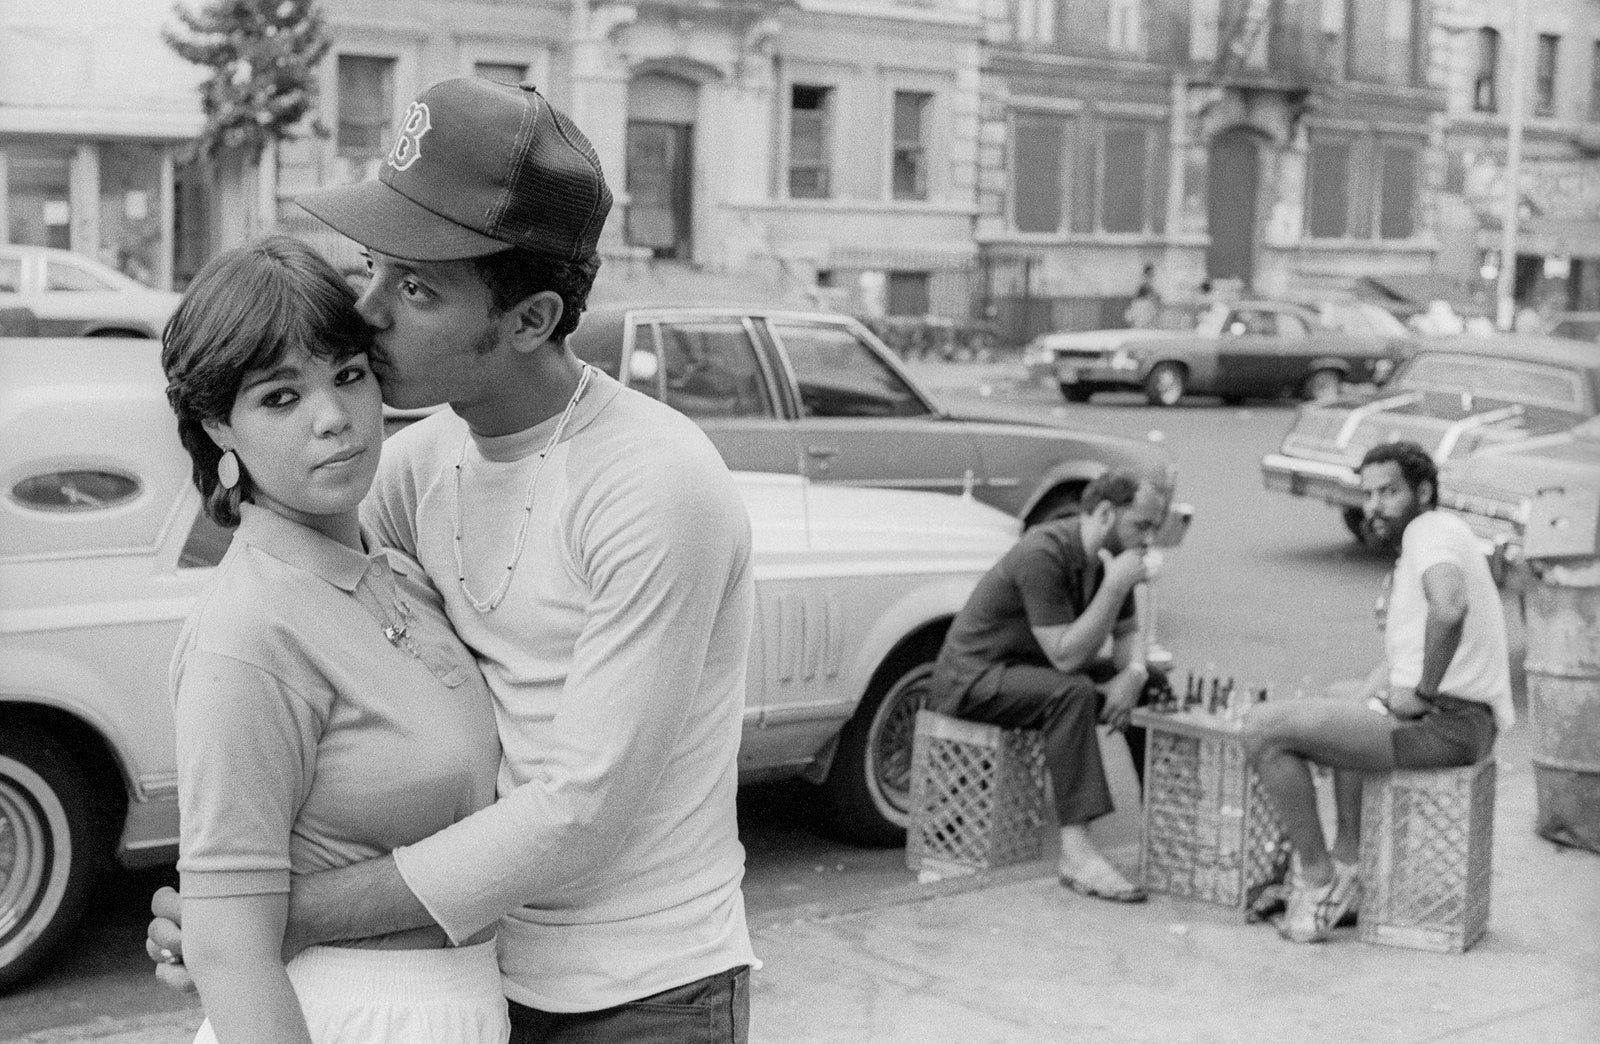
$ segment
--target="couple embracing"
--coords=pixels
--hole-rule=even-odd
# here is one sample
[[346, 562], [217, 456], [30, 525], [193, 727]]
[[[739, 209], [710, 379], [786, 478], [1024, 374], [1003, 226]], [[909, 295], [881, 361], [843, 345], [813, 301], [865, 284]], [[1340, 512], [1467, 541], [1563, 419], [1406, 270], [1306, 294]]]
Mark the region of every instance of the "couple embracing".
[[[595, 247], [612, 200], [590, 142], [534, 89], [458, 78], [427, 89], [411, 107], [379, 180], [310, 194], [300, 205], [368, 250], [370, 279], [358, 300], [324, 259], [280, 237], [219, 256], [198, 275], [163, 337], [169, 395], [208, 513], [238, 531], [182, 637], [172, 666], [182, 815], [181, 894], [158, 893], [149, 946], [168, 980], [192, 975], [207, 1013], [201, 1041], [745, 1041], [752, 952], [744, 914], [735, 796], [753, 590], [749, 520], [721, 457], [691, 421], [578, 361], [566, 347], [599, 265]], [[398, 407], [451, 405], [382, 443], [382, 400]]]

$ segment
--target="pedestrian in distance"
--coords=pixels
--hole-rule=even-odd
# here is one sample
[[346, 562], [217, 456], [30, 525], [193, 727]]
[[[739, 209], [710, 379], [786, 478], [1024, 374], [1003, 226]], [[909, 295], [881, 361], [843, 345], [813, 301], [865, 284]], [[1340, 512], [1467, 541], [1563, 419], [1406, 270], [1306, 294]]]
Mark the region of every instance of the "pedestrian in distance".
[[[302, 196], [305, 209], [368, 249], [371, 277], [356, 306], [373, 329], [385, 402], [401, 408], [450, 405], [391, 437], [362, 517], [383, 542], [416, 558], [439, 587], [448, 619], [482, 666], [492, 695], [503, 753], [497, 803], [392, 854], [292, 880], [286, 948], [437, 926], [457, 945], [498, 924], [498, 951], [514, 1041], [746, 1041], [749, 969], [755, 964], [745, 918], [735, 799], [753, 599], [750, 524], [726, 464], [691, 420], [580, 362], [567, 347], [598, 268], [597, 242], [612, 199], [593, 149], [577, 127], [534, 89], [464, 78], [427, 88], [408, 109], [378, 180]], [[181, 956], [174, 895], [158, 894], [150, 946]]]
[[[1437, 470], [1429, 454], [1414, 442], [1400, 441], [1374, 446], [1359, 465], [1367, 530], [1375, 543], [1398, 555], [1382, 604], [1384, 657], [1353, 700], [1312, 699], [1253, 706], [1241, 733], [1246, 753], [1277, 809], [1293, 851], [1287, 910], [1277, 925], [1283, 938], [1301, 943], [1325, 941], [1342, 919], [1359, 908], [1361, 888], [1358, 872], [1362, 774], [1405, 769], [1449, 768], [1474, 764], [1490, 754], [1497, 732], [1513, 725], [1507, 637], [1498, 589], [1470, 530], [1459, 517], [1437, 510]], [[1321, 829], [1311, 765], [1333, 768], [1338, 831], [1331, 852]]]
[[1152, 328], [1156, 325], [1160, 314], [1161, 298], [1154, 285], [1155, 268], [1153, 264], [1148, 263], [1143, 266], [1141, 280], [1130, 303], [1124, 313], [1124, 319], [1128, 327], [1142, 329]]
[[450, 628], [439, 596], [416, 563], [380, 546], [357, 515], [378, 468], [383, 429], [380, 391], [370, 363], [372, 334], [355, 309], [355, 295], [328, 262], [296, 240], [277, 237], [217, 256], [199, 272], [165, 330], [162, 358], [172, 407], [209, 517], [235, 531], [228, 551], [181, 633], [172, 670], [181, 820], [180, 862], [188, 961], [207, 1015], [196, 1041], [498, 1043], [509, 1033], [491, 926], [455, 946], [434, 926], [304, 949], [286, 965], [282, 959], [291, 877], [342, 867], [417, 841], [492, 803], [500, 752], [490, 694], [475, 661]]
[[[966, 720], [1012, 728], [1042, 729], [1060, 831], [1059, 879], [1063, 885], [1085, 895], [1130, 903], [1147, 898], [1103, 857], [1088, 835], [1087, 823], [1114, 810], [1102, 762], [1096, 725], [1105, 724], [1124, 733], [1137, 771], [1143, 770], [1144, 729], [1130, 726], [1130, 714], [1165, 677], [1147, 665], [1133, 589], [1153, 574], [1146, 554], [1166, 515], [1166, 501], [1159, 488], [1129, 472], [1112, 470], [1091, 482], [1081, 497], [1079, 514], [1034, 526], [981, 579], [952, 624], [937, 658], [931, 709]], [[1109, 659], [1100, 654], [1108, 639], [1113, 643]]]

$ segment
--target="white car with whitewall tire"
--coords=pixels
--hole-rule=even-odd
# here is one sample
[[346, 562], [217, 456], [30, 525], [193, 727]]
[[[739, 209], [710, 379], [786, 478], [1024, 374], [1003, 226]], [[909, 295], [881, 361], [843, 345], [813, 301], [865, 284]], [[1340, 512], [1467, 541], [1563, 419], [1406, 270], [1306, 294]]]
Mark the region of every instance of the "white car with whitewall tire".
[[[227, 546], [230, 534], [205, 519], [165, 396], [156, 341], [0, 339], [0, 990], [47, 964], [103, 868], [162, 865], [175, 859], [178, 833], [177, 780], [167, 669], [181, 624]], [[903, 837], [908, 802], [911, 729], [943, 633], [981, 575], [1016, 541], [1021, 522], [970, 497], [813, 484], [796, 475], [735, 473], [753, 525], [757, 599], [739, 774], [744, 781], [796, 776], [812, 781], [837, 833], [865, 843], [892, 843]]]

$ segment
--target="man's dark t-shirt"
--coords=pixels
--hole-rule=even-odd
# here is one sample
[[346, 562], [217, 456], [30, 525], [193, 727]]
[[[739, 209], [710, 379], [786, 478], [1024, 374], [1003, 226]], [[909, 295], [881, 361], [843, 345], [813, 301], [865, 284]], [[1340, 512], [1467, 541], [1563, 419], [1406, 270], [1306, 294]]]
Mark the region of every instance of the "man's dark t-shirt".
[[[1085, 611], [1102, 582], [1101, 564], [1085, 552], [1077, 516], [1043, 524], [1027, 532], [983, 577], [952, 624], [937, 661], [937, 705], [949, 712], [968, 691], [988, 697], [999, 680], [999, 666], [1020, 664], [1052, 666], [1031, 629], [1070, 624]], [[1119, 609], [1116, 632], [1124, 633], [1136, 610], [1131, 593]]]

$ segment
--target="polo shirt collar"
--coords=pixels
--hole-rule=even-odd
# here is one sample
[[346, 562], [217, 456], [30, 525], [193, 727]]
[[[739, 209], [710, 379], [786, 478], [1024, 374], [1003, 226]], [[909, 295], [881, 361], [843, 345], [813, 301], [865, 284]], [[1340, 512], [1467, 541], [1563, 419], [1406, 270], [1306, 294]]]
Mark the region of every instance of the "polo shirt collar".
[[[247, 502], [240, 505], [241, 521], [234, 538], [292, 566], [306, 571], [349, 593], [354, 592], [370, 565], [369, 556], [346, 546], [311, 528], [289, 520], [268, 509]], [[371, 546], [375, 546], [363, 528], [363, 539]]]

